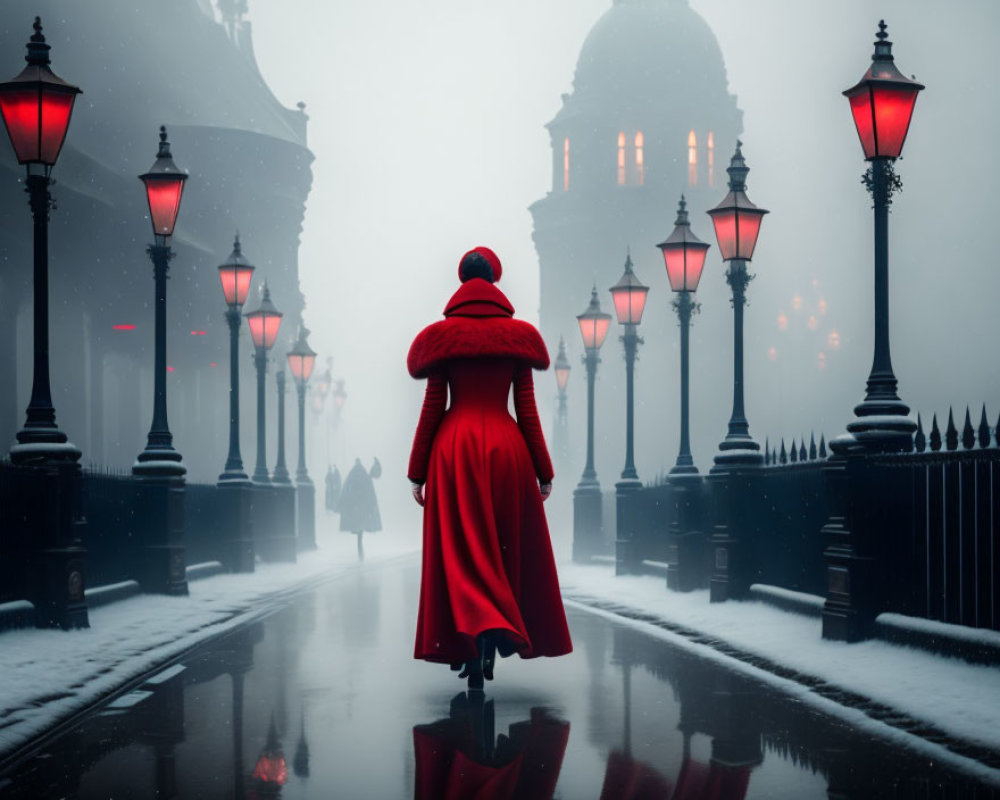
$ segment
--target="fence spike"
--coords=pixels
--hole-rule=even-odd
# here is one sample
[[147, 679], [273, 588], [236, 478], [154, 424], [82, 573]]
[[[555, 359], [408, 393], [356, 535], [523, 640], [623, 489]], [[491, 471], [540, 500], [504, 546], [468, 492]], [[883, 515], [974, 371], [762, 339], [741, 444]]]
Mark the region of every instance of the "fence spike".
[[967, 406], [965, 420], [962, 435], [962, 441], [963, 447], [967, 450], [972, 449], [975, 444], [975, 432], [972, 426], [969, 406]]
[[821, 433], [821, 437], [818, 454], [821, 459], [827, 459], [827, 453], [825, 441], [825, 435]]
[[770, 464], [770, 456], [769, 441], [767, 437], [765, 439], [764, 464], [766, 465]]
[[800, 440], [799, 458], [800, 462], [805, 462], [807, 459], [807, 453], [805, 445], [804, 436]]
[[945, 443], [947, 451], [956, 451], [958, 444], [958, 432], [955, 426], [953, 416], [953, 410], [950, 406], [949, 413], [948, 424], [945, 435]]
[[986, 413], [985, 403], [982, 409], [981, 418], [978, 431], [978, 440], [981, 448], [988, 448], [990, 441], [990, 431]]
[[998, 446], [1000, 446], [1000, 414], [998, 414], [997, 424], [994, 429], [995, 440]]
[[936, 452], [940, 451], [942, 444], [942, 440], [935, 412], [932, 421], [932, 426], [930, 436], [930, 446], [932, 451]]
[[796, 463], [798, 460], [798, 453], [797, 448], [795, 444], [794, 437], [791, 442], [789, 454], [789, 458], [792, 463]]
[[784, 441], [782, 436], [781, 443], [781, 447], [780, 451], [779, 460], [780, 464], [785, 464], [788, 462], [788, 458]]
[[927, 444], [926, 439], [922, 425], [922, 419], [920, 414], [918, 411], [917, 429], [914, 438], [914, 442], [915, 450], [920, 453], [925, 452]]
[[815, 441], [814, 432], [811, 432], [810, 440], [809, 455], [809, 460], [816, 460], [817, 456], [817, 451]]

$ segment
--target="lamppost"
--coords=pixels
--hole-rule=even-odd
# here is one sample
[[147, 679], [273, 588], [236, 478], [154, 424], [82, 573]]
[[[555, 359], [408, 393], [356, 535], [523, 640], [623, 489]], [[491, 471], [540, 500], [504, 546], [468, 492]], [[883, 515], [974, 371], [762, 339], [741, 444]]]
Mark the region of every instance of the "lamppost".
[[58, 77], [50, 70], [49, 45], [45, 42], [40, 19], [35, 17], [34, 32], [27, 45], [26, 67], [17, 76], [0, 85], [0, 111], [18, 162], [26, 166], [26, 186], [34, 224], [33, 303], [33, 338], [34, 354], [32, 390], [24, 426], [16, 435], [18, 443], [10, 449], [11, 460], [16, 463], [78, 462], [81, 453], [57, 426], [51, 395], [49, 371], [48, 280], [48, 219], [53, 204], [49, 190], [51, 173], [65, 139], [75, 99], [81, 90]]
[[858, 84], [842, 93], [848, 98], [856, 127], [869, 167], [863, 180], [874, 201], [874, 296], [875, 333], [873, 365], [868, 379], [865, 400], [854, 408], [856, 419], [846, 426], [855, 439], [871, 449], [886, 451], [908, 450], [916, 424], [907, 417], [910, 408], [897, 395], [897, 381], [891, 365], [889, 334], [888, 260], [888, 210], [894, 192], [901, 188], [901, 183], [894, 170], [894, 162], [900, 155], [908, 130], [917, 95], [925, 86], [905, 77], [895, 65], [884, 21], [880, 21], [871, 65]]
[[588, 308], [577, 317], [585, 349], [584, 363], [586, 367], [588, 391], [587, 411], [587, 452], [586, 465], [576, 491], [599, 493], [600, 487], [594, 466], [594, 390], [597, 366], [600, 360], [599, 351], [608, 332], [611, 316], [601, 310], [595, 285], [592, 290], [592, 296]]
[[267, 466], [266, 451], [266, 377], [268, 352], [274, 345], [283, 315], [276, 308], [272, 302], [269, 289], [266, 282], [263, 287], [260, 307], [246, 314], [255, 350], [254, 362], [257, 373], [257, 456], [252, 481], [259, 484], [270, 484]]
[[145, 449], [138, 456], [132, 470], [134, 474], [145, 476], [183, 476], [186, 471], [180, 453], [174, 449], [167, 419], [166, 356], [166, 290], [169, 262], [174, 256], [169, 244], [176, 221], [187, 175], [179, 170], [173, 161], [165, 127], [161, 125], [159, 148], [155, 162], [148, 172], [140, 176], [145, 185], [155, 243], [148, 246], [147, 251], [153, 264], [155, 293], [154, 328], [154, 401], [153, 418]]
[[634, 274], [632, 260], [627, 253], [624, 272], [619, 280], [610, 290], [614, 304], [618, 323], [624, 326], [624, 333], [621, 338], [624, 345], [626, 366], [626, 450], [625, 463], [618, 488], [640, 486], [634, 463], [634, 365], [638, 346], [643, 340], [637, 335], [637, 329], [640, 324], [649, 288], [641, 283]]
[[564, 462], [568, 457], [568, 437], [567, 388], [571, 366], [566, 354], [564, 338], [560, 337], [558, 354], [554, 362], [554, 371], [558, 393], [558, 405], [555, 423], [555, 435], [556, 451]]
[[299, 336], [294, 347], [287, 355], [289, 366], [296, 385], [298, 396], [298, 462], [296, 476], [298, 511], [298, 539], [300, 549], [315, 549], [315, 509], [314, 486], [308, 474], [305, 450], [305, 403], [306, 387], [313, 370], [316, 354], [309, 346], [307, 340], [309, 332], [304, 326], [300, 327]]
[[657, 245], [662, 252], [671, 288], [677, 295], [673, 305], [679, 317], [681, 332], [681, 429], [679, 453], [675, 464], [670, 473], [671, 481], [676, 481], [698, 476], [698, 470], [693, 461], [690, 449], [689, 426], [689, 328], [692, 315], [698, 312], [700, 306], [692, 300], [701, 278], [709, 244], [702, 241], [691, 232], [685, 198], [681, 195], [675, 227], [667, 239]]
[[726, 278], [733, 291], [734, 325], [734, 401], [726, 438], [720, 445], [712, 472], [724, 471], [733, 466], [744, 465], [758, 465], [762, 463], [759, 444], [751, 437], [744, 409], [743, 362], [743, 308], [746, 301], [746, 289], [753, 276], [748, 272], [747, 265], [752, 258], [762, 219], [768, 211], [753, 204], [746, 195], [746, 179], [749, 169], [745, 164], [741, 150], [742, 143], [738, 141], [736, 150], [727, 169], [729, 176], [729, 193], [717, 206], [707, 212], [712, 218], [722, 258], [730, 263]]
[[49, 46], [45, 41], [39, 17], [34, 18], [34, 32], [27, 45], [26, 67], [17, 76], [0, 85], [0, 111], [18, 163], [26, 166], [26, 184], [33, 221], [34, 254], [33, 267], [33, 384], [25, 424], [16, 434], [17, 443], [10, 448], [10, 461], [37, 468], [30, 496], [22, 498], [31, 516], [34, 576], [29, 585], [37, 627], [77, 628], [89, 626], [85, 596], [84, 567], [85, 551], [79, 535], [82, 526], [80, 452], [56, 425], [49, 376], [48, 273], [48, 216], [53, 203], [49, 190], [51, 170], [57, 160], [66, 135], [75, 99], [80, 90], [57, 77], [50, 69]]
[[230, 336], [230, 401], [229, 450], [224, 472], [219, 476], [219, 483], [239, 482], [244, 483], [249, 481], [244, 469], [240, 451], [239, 353], [239, 335], [242, 317], [242, 308], [248, 295], [254, 268], [242, 254], [240, 241], [238, 233], [234, 241], [232, 253], [218, 269], [227, 308], [225, 316]]

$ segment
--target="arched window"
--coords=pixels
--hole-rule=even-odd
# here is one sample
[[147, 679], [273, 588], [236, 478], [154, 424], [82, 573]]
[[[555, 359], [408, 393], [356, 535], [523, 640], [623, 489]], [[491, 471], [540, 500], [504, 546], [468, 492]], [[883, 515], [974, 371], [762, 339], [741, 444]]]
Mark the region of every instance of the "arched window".
[[637, 182], [640, 186], [644, 184], [644, 159], [643, 148], [644, 140], [643, 133], [640, 131], [635, 134], [635, 162]]
[[626, 181], [626, 156], [625, 152], [626, 138], [624, 132], [620, 132], [618, 136], [617, 176], [617, 181], [618, 185], [625, 185]]
[[568, 191], [569, 187], [570, 173], [570, 144], [569, 139], [567, 136], [564, 141], [563, 168], [564, 169], [563, 184], [564, 191]]
[[714, 139], [713, 132], [709, 130], [707, 137], [707, 157], [708, 183], [709, 187], [714, 187]]
[[688, 141], [688, 181], [690, 186], [697, 186], [697, 138], [693, 129], [689, 132]]

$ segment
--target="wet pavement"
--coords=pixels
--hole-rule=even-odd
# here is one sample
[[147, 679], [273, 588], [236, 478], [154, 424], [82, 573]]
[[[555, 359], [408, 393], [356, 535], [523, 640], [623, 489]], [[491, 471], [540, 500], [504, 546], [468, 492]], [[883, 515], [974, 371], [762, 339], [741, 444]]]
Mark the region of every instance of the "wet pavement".
[[338, 578], [236, 632], [201, 647], [107, 703], [0, 777], [0, 798], [9, 799], [242, 798], [417, 798], [424, 800], [475, 798], [598, 798], [608, 800], [783, 798], [1000, 798], [1000, 792], [926, 754], [854, 728], [766, 685], [599, 615], [567, 609], [576, 651], [562, 659], [500, 660], [485, 696], [467, 696], [455, 672], [411, 659], [419, 576], [418, 564], [414, 560]]

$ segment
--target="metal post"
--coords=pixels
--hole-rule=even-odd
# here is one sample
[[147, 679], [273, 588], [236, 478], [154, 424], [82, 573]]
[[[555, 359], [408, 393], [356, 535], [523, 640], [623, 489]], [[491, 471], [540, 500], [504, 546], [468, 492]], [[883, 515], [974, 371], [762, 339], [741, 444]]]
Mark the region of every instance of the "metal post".
[[54, 461], [77, 462], [82, 452], [67, 441], [67, 435], [58, 428], [51, 396], [49, 360], [48, 267], [48, 229], [49, 213], [52, 203], [49, 187], [50, 180], [47, 175], [29, 174], [26, 179], [29, 203], [33, 218], [34, 255], [33, 260], [33, 384], [24, 426], [16, 434], [17, 443], [9, 450], [13, 463], [40, 463]]
[[270, 480], [267, 467], [266, 450], [266, 392], [267, 352], [263, 347], [255, 348], [254, 362], [257, 373], [257, 454], [255, 467], [252, 477], [253, 483], [270, 484]]
[[597, 366], [600, 360], [596, 349], [588, 349], [583, 360], [587, 370], [587, 454], [586, 465], [577, 488], [591, 488], [599, 491], [599, 484], [594, 466], [594, 403], [596, 372]]
[[165, 237], [157, 236], [158, 243], [148, 247], [147, 251], [153, 263], [154, 269], [155, 298], [154, 321], [154, 404], [152, 424], [148, 434], [146, 447], [138, 456], [132, 471], [138, 475], [164, 477], [179, 477], [185, 475], [186, 469], [181, 463], [182, 458], [180, 453], [174, 449], [167, 417], [166, 360], [166, 286], [169, 262], [174, 257], [170, 247], [165, 244]]
[[240, 449], [240, 439], [239, 360], [239, 334], [241, 323], [241, 314], [238, 307], [229, 307], [225, 315], [230, 335], [230, 404], [229, 449], [224, 473], [219, 476], [219, 482], [239, 481], [246, 482], [248, 478], [244, 470]]
[[873, 199], [874, 215], [874, 324], [875, 336], [872, 368], [868, 379], [865, 400], [854, 408], [856, 419], [847, 425], [848, 431], [865, 446], [877, 450], [896, 451], [909, 449], [912, 436], [916, 429], [915, 423], [907, 418], [910, 409], [897, 395], [897, 382], [891, 363], [889, 327], [888, 264], [888, 212], [893, 192], [900, 188], [900, 182], [893, 169], [893, 160], [889, 158], [874, 158], [864, 178]]
[[285, 405], [284, 401], [285, 393], [285, 375], [284, 370], [277, 370], [276, 377], [278, 400], [277, 406], [278, 414], [278, 450], [277, 461], [273, 476], [273, 482], [277, 484], [290, 484], [291, 482], [285, 461]]
[[298, 458], [296, 476], [296, 483], [312, 483], [307, 471], [305, 449], [305, 404], [306, 386], [302, 383], [297, 384], [298, 404]]
[[759, 465], [763, 462], [759, 444], [751, 438], [744, 408], [743, 310], [746, 300], [746, 289], [753, 276], [748, 273], [746, 259], [732, 259], [726, 277], [733, 291], [732, 303], [734, 310], [734, 368], [733, 407], [726, 438], [719, 446], [720, 452], [715, 456], [713, 472], [724, 470], [736, 465]]
[[624, 344], [626, 367], [626, 452], [625, 465], [621, 475], [622, 481], [638, 482], [638, 477], [634, 462], [634, 366], [638, 344], [642, 341], [637, 334], [636, 325], [626, 324], [622, 340]]
[[680, 321], [681, 339], [681, 428], [679, 453], [675, 465], [670, 472], [670, 477], [674, 479], [685, 476], [698, 476], [698, 469], [694, 464], [690, 449], [689, 420], [689, 331], [691, 318], [697, 307], [691, 296], [691, 292], [680, 291], [674, 305]]

